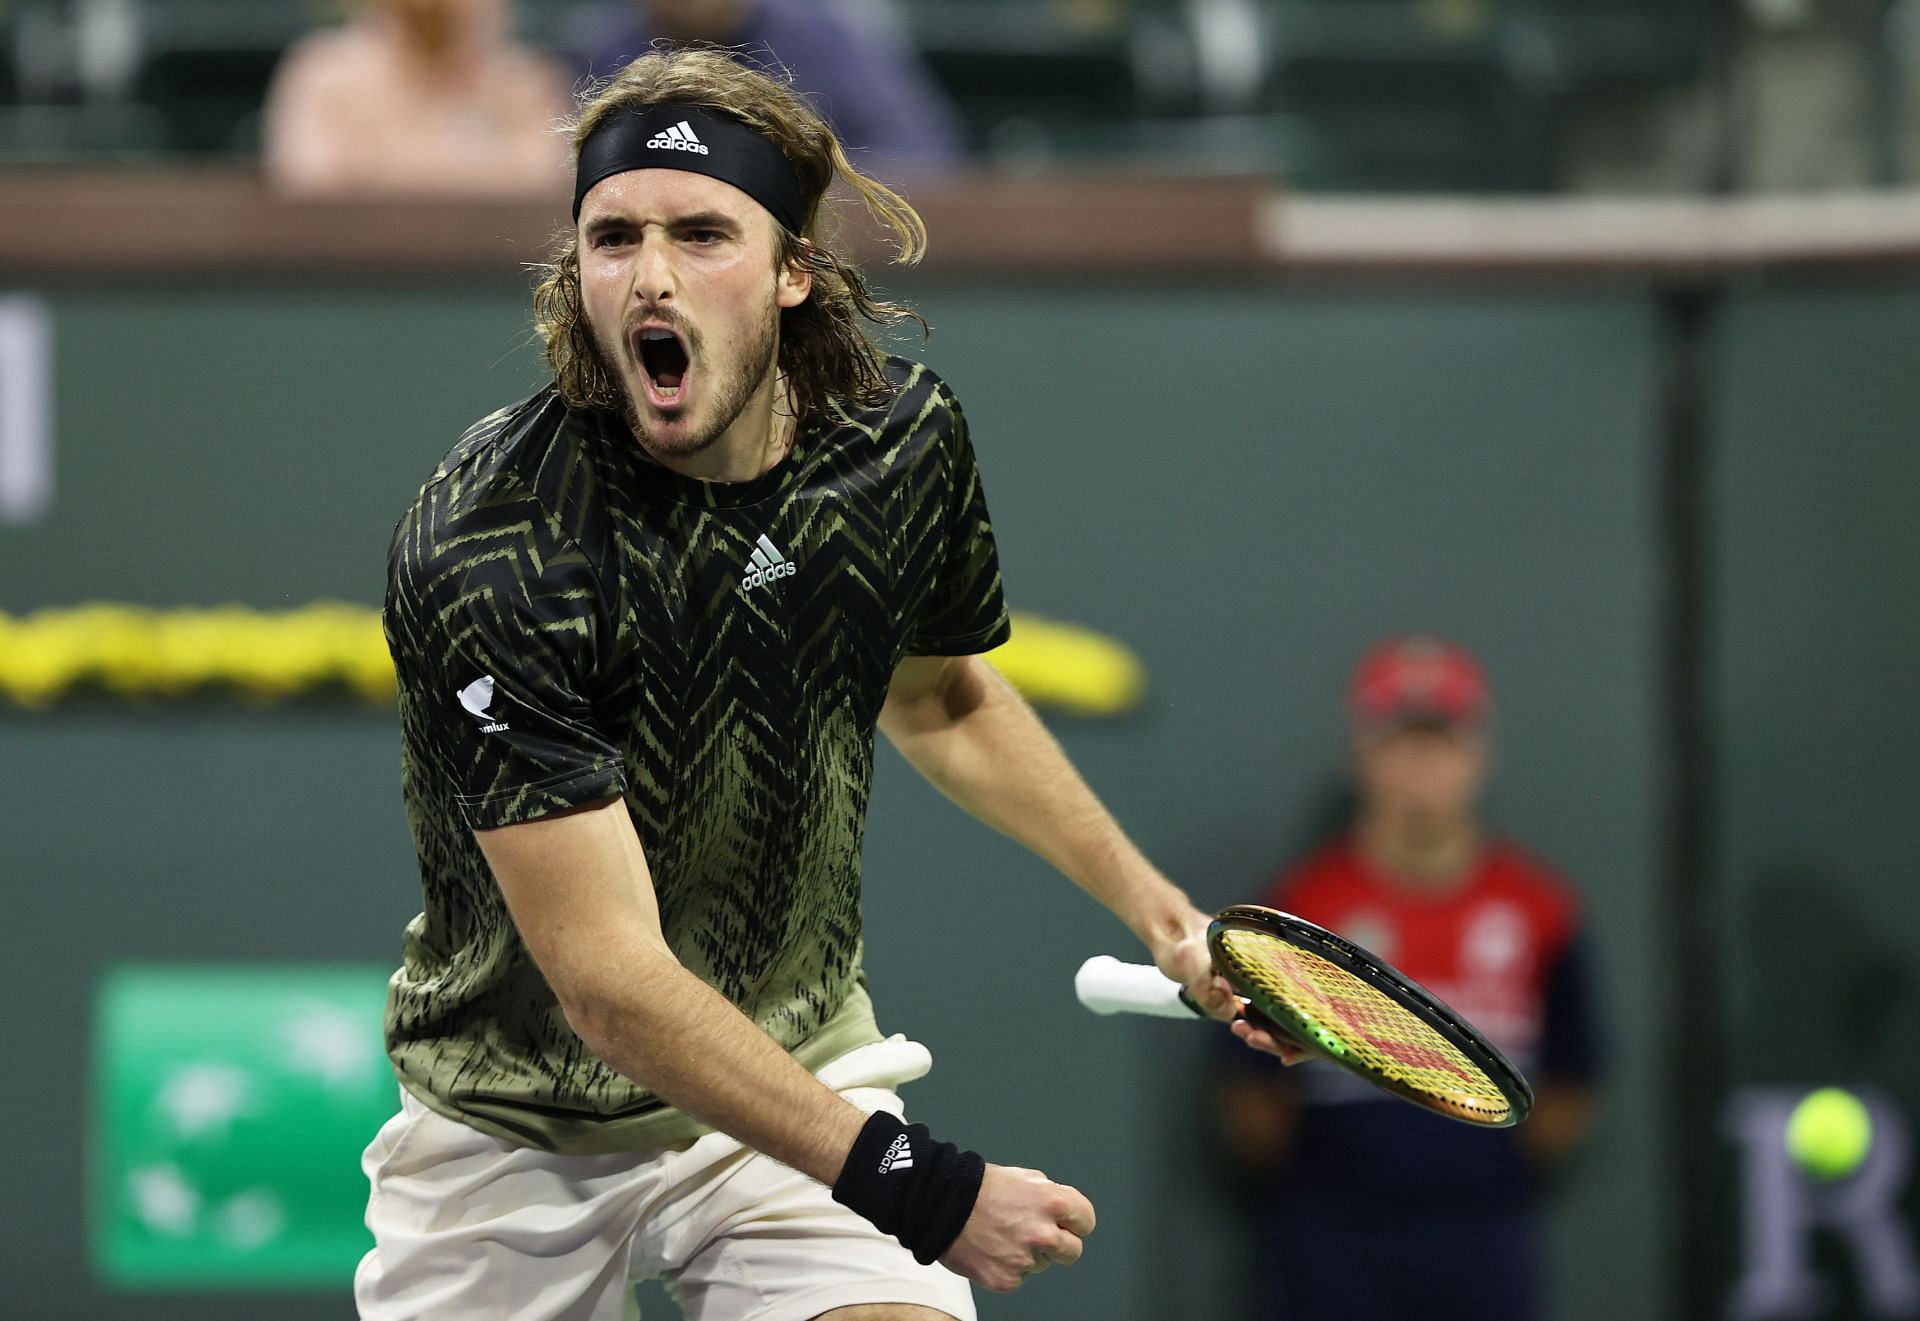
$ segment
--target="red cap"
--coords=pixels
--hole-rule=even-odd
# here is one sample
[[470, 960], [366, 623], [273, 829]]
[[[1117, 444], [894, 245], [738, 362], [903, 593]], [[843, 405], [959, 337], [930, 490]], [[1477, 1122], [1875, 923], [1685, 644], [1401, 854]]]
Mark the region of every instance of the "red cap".
[[1461, 646], [1432, 636], [1417, 635], [1389, 639], [1373, 647], [1358, 664], [1349, 691], [1350, 710], [1357, 728], [1370, 729], [1427, 721], [1472, 726], [1482, 723], [1492, 708], [1491, 692], [1484, 671], [1474, 656]]

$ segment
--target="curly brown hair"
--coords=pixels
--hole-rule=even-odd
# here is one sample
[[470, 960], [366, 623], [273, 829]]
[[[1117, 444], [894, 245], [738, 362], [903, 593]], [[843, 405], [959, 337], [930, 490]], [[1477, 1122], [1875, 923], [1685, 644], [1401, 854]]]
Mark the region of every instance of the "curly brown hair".
[[[805, 222], [799, 235], [783, 232], [779, 262], [811, 271], [812, 293], [798, 306], [780, 310], [779, 362], [797, 417], [811, 417], [833, 400], [869, 407], [885, 400], [884, 356], [865, 334], [861, 319], [882, 325], [922, 319], [906, 305], [876, 300], [860, 273], [821, 238], [821, 201], [837, 176], [894, 237], [896, 263], [916, 263], [925, 251], [927, 233], [919, 216], [899, 194], [854, 168], [829, 125], [790, 87], [743, 66], [716, 47], [657, 50], [636, 59], [611, 80], [587, 90], [571, 134], [575, 155], [594, 130], [613, 114], [660, 103], [696, 105], [727, 114], [771, 140], [787, 158], [806, 200]], [[583, 309], [576, 230], [567, 230], [534, 288], [534, 322], [561, 395], [570, 406], [622, 410], [627, 406], [620, 383], [602, 358]]]

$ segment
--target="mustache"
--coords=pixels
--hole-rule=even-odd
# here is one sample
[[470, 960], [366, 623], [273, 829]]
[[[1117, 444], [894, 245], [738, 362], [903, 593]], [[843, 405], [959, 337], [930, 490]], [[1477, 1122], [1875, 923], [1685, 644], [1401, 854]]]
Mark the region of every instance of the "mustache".
[[648, 304], [638, 308], [623, 319], [621, 333], [623, 342], [630, 345], [639, 326], [648, 322], [656, 322], [668, 326], [679, 336], [690, 352], [700, 344], [700, 337], [695, 330], [677, 310], [669, 306]]

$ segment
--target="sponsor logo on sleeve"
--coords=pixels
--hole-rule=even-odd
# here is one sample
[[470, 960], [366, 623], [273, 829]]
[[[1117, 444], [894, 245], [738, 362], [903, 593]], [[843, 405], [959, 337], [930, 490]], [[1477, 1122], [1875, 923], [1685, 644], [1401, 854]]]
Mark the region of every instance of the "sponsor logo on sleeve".
[[503, 721], [495, 721], [489, 711], [495, 695], [495, 679], [489, 675], [484, 675], [459, 691], [457, 695], [460, 703], [469, 713], [481, 721], [480, 733], [495, 733], [510, 730], [510, 725]]

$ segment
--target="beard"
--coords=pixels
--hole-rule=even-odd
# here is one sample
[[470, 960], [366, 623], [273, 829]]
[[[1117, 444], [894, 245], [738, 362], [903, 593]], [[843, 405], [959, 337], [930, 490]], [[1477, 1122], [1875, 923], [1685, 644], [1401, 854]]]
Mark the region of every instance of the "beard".
[[627, 370], [607, 373], [619, 382], [625, 421], [644, 449], [653, 454], [681, 460], [710, 448], [737, 420], [768, 377], [777, 352], [777, 304], [770, 296], [763, 316], [753, 319], [729, 366], [708, 360], [704, 338], [675, 313], [659, 307], [643, 308], [631, 321], [662, 320], [672, 325], [685, 341], [690, 363], [697, 364], [702, 373], [718, 372], [712, 387], [702, 384], [708, 399], [693, 403], [707, 414], [699, 426], [690, 427], [677, 436], [664, 436], [648, 426], [637, 392], [629, 384], [627, 372], [643, 370], [632, 357], [631, 338], [623, 332], [618, 352], [611, 352], [595, 332], [596, 347], [604, 363], [621, 362]]

